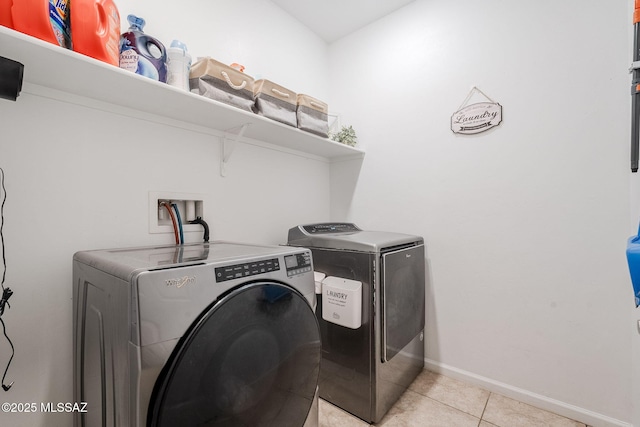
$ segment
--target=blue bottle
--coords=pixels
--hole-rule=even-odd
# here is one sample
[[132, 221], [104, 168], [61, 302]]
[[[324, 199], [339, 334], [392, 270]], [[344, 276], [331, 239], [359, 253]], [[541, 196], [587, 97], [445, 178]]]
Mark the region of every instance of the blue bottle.
[[166, 83], [167, 77], [167, 55], [165, 47], [161, 42], [154, 38], [146, 35], [143, 31], [145, 20], [134, 15], [128, 15], [127, 19], [130, 25], [128, 32], [122, 34], [120, 38], [120, 56], [119, 65], [120, 67], [155, 80]]

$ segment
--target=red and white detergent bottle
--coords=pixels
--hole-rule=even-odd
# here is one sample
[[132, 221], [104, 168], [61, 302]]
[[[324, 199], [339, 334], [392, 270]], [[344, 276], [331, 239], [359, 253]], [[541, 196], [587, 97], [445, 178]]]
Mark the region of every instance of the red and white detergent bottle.
[[[14, 0], [11, 9], [11, 16], [14, 29], [54, 44], [67, 48], [71, 48], [71, 41], [69, 11], [70, 0]], [[2, 0], [5, 2], [6, 9], [6, 0]]]
[[73, 0], [71, 10], [71, 22], [73, 50], [83, 54], [119, 67], [120, 14], [113, 0]]

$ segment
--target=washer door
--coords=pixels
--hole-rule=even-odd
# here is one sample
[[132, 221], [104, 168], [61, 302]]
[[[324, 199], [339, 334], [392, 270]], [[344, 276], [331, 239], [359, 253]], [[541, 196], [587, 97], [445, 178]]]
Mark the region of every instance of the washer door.
[[288, 286], [273, 282], [257, 282], [236, 289], [212, 305], [188, 331], [176, 348], [156, 383], [148, 410], [148, 426], [155, 427], [195, 426], [260, 426], [299, 427], [303, 425], [312, 405], [318, 379], [321, 353], [319, 332], [315, 315], [303, 296]]

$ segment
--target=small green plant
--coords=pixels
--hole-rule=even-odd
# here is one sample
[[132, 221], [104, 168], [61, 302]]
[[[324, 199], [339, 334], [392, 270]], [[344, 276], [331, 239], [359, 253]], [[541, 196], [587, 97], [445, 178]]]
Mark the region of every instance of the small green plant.
[[357, 137], [354, 129], [350, 126], [346, 127], [347, 126], [342, 126], [341, 130], [333, 135], [332, 133], [331, 139], [334, 141], [345, 144], [351, 146], [355, 146], [357, 142]]

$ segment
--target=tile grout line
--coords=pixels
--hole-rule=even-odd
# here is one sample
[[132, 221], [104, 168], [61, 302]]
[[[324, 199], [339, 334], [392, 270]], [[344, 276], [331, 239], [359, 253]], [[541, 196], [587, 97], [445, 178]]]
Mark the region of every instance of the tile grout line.
[[414, 390], [408, 389], [404, 392], [410, 391], [419, 396], [430, 400], [434, 402], [447, 407], [463, 414], [470, 416], [474, 418], [478, 418], [478, 427], [480, 423], [488, 402], [488, 397], [483, 410], [483, 411], [480, 417], [478, 417], [468, 412], [450, 404], [439, 400], [439, 399], [426, 395]]
[[478, 427], [479, 427], [483, 420], [484, 414], [488, 405], [489, 400], [491, 397], [492, 393], [490, 391], [486, 401], [482, 412], [480, 416], [480, 420], [478, 424]]

